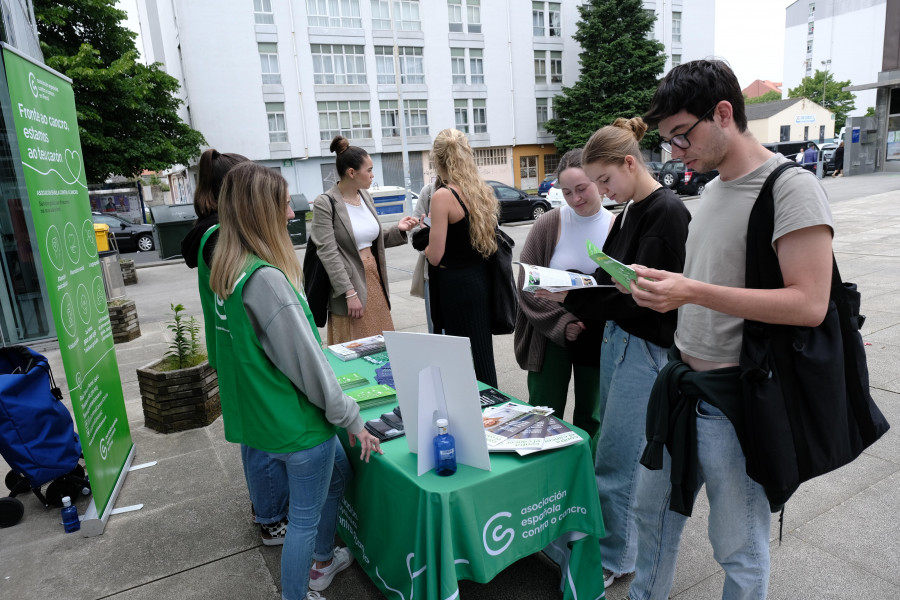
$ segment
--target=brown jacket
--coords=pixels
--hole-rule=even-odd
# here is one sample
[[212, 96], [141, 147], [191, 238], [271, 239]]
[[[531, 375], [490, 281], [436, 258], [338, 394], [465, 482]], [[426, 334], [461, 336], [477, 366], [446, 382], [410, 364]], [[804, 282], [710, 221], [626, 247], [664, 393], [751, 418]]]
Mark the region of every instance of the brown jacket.
[[[562, 347], [566, 347], [565, 329], [569, 322], [576, 322], [580, 319], [566, 310], [561, 304], [548, 300], [538, 299], [534, 293], [521, 291], [524, 281], [524, 270], [519, 268], [517, 287], [519, 298], [519, 305], [514, 333], [514, 350], [517, 362], [522, 369], [529, 371], [541, 371], [548, 339]], [[552, 209], [536, 221], [526, 240], [519, 258], [520, 263], [548, 267], [556, 245], [560, 222], [559, 209]]]
[[[348, 310], [345, 295], [351, 288], [357, 292], [362, 305], [366, 307], [367, 295], [364, 266], [357, 247], [348, 211], [336, 184], [327, 192], [315, 198], [310, 238], [317, 248], [318, 255], [331, 281], [332, 293], [328, 308], [331, 313], [338, 315], [348, 315]], [[378, 264], [381, 283], [390, 308], [390, 302], [385, 253], [385, 248], [407, 244], [407, 234], [394, 225], [373, 241], [372, 250]], [[361, 190], [362, 199], [373, 215], [378, 218], [373, 201], [367, 190]], [[328, 196], [334, 199], [335, 214], [332, 227], [332, 203]]]

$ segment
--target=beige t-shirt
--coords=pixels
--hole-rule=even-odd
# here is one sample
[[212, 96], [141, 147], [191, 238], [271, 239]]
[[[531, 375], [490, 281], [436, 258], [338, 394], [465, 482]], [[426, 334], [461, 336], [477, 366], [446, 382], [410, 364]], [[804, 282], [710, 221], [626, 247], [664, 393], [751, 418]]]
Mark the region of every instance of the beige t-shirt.
[[[684, 275], [692, 279], [728, 287], [745, 287], [746, 237], [750, 212], [767, 177], [777, 165], [789, 160], [777, 153], [752, 173], [726, 183], [717, 178], [708, 183], [690, 223], [686, 247], [687, 254]], [[682, 352], [701, 359], [718, 363], [738, 363], [741, 348], [743, 319], [693, 304], [686, 304], [679, 309], [675, 343]], [[780, 175], [773, 188], [775, 219], [772, 243], [780, 237], [795, 230], [823, 224], [833, 228], [832, 217], [826, 194], [812, 173], [804, 169], [788, 169]]]

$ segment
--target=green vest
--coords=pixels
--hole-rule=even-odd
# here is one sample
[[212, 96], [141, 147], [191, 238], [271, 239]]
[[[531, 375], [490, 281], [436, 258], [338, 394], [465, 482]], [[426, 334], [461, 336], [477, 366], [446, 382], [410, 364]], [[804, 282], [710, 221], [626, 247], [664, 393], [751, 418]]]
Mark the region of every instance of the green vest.
[[[215, 341], [220, 394], [226, 439], [231, 442], [242, 443], [263, 451], [282, 453], [298, 451], [314, 447], [334, 436], [336, 428], [326, 420], [324, 411], [313, 405], [299, 389], [267, 357], [247, 316], [242, 298], [243, 286], [256, 270], [269, 264], [256, 257], [251, 257], [232, 293], [223, 304], [217, 296]], [[297, 292], [298, 299], [318, 341], [319, 336], [305, 298]]]
[[202, 237], [199, 249], [197, 264], [199, 293], [203, 312], [208, 361], [212, 367], [216, 368], [215, 324], [217, 319], [216, 306], [216, 297], [210, 286], [210, 268], [205, 262], [203, 255], [203, 250], [212, 233], [218, 229], [220, 225], [216, 224], [209, 228]]

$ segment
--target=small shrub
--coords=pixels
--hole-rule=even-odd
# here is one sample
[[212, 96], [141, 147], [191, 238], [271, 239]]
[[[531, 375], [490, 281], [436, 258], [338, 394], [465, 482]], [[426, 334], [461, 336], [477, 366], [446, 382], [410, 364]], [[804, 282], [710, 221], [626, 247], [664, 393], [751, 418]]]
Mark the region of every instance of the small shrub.
[[165, 356], [166, 360], [160, 365], [161, 370], [172, 370], [192, 367], [202, 363], [206, 358], [206, 354], [202, 350], [199, 339], [200, 325], [194, 316], [187, 319], [181, 314], [185, 309], [183, 304], [169, 304], [174, 314], [174, 319], [166, 326], [174, 333], [174, 338]]

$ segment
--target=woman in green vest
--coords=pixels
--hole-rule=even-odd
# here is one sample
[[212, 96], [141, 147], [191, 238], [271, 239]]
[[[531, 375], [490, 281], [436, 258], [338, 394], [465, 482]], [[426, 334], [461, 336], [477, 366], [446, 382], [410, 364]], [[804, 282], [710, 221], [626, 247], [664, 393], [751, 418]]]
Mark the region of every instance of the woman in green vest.
[[219, 203], [220, 233], [213, 257], [210, 284], [215, 296], [217, 366], [226, 440], [259, 449], [281, 465], [289, 491], [288, 526], [281, 560], [283, 597], [288, 600], [314, 598], [330, 584], [335, 574], [350, 565], [353, 557], [346, 548], [334, 548], [337, 513], [346, 481], [352, 476], [348, 461], [335, 433], [336, 427], [346, 427], [352, 447], [358, 439], [362, 447], [361, 459], [367, 461], [371, 452], [381, 452], [378, 440], [364, 429], [357, 404], [344, 395], [324, 355], [318, 333], [300, 286], [301, 270], [286, 228], [287, 219], [293, 218], [286, 181], [277, 172], [248, 161], [234, 166], [225, 177]]

